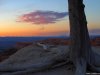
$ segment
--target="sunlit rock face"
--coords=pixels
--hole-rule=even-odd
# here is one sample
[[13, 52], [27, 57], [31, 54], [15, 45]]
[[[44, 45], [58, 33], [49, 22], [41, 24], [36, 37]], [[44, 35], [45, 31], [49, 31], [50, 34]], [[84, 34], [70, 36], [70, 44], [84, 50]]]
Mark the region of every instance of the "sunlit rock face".
[[94, 46], [100, 46], [100, 37], [97, 37], [91, 40], [91, 45]]
[[17, 49], [20, 49], [32, 44], [32, 42], [17, 42], [14, 47]]
[[69, 45], [69, 43], [70, 43], [68, 39], [55, 38], [51, 38], [49, 39], [38, 41], [36, 41], [44, 44], [55, 45]]

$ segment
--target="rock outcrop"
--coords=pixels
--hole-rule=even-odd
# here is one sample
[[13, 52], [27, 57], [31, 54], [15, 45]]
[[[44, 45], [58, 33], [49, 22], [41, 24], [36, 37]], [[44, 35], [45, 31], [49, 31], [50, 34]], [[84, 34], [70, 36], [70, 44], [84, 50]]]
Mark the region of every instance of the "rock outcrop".
[[42, 47], [35, 45], [31, 45], [26, 47], [25, 47], [20, 50], [19, 50], [15, 53], [12, 55], [7, 59], [0, 63], [0, 75], [24, 75], [24, 74], [28, 75], [28, 73], [40, 71], [46, 69], [57, 67], [65, 64], [69, 62], [68, 58], [69, 52], [68, 54], [69, 50], [67, 46], [60, 46], [53, 48], [49, 48], [48, 50], [44, 50]]

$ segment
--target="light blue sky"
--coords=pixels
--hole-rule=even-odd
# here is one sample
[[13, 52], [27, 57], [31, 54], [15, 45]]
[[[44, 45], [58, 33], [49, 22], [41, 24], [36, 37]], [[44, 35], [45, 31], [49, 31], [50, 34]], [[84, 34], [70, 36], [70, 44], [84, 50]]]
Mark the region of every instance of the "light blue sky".
[[91, 29], [91, 33], [94, 34], [96, 33], [100, 35], [100, 0], [84, 0], [85, 7], [85, 11], [88, 23], [88, 25]]
[[[0, 12], [3, 13], [9, 13], [14, 14], [12, 13], [17, 14], [19, 13], [17, 12], [21, 12], [19, 14], [24, 12], [25, 13], [26, 12], [38, 10], [48, 10], [62, 12], [67, 12], [68, 10], [68, 4], [67, 0], [1, 0], [3, 1], [0, 8], [2, 10]], [[99, 10], [100, 6], [100, 0], [84, 0], [84, 2], [86, 6], [86, 8], [85, 8], [88, 19], [91, 19], [91, 21], [96, 21], [97, 23], [100, 18], [99, 16], [100, 12], [100, 8]]]
[[99, 19], [100, 21], [100, 0], [84, 0], [84, 2], [86, 6], [86, 9], [85, 7], [87, 17], [92, 21], [99, 22], [100, 24]]
[[54, 11], [59, 12], [67, 12], [68, 10], [66, 9], [68, 9], [67, 5], [67, 1], [65, 0], [2, 0], [2, 3], [0, 7], [0, 15], [1, 13], [0, 17], [1, 15], [3, 20], [3, 17], [5, 19], [6, 18], [7, 19], [8, 18], [9, 20], [8, 15], [9, 17], [10, 15], [10, 20], [11, 18], [14, 19], [18, 16], [24, 14], [38, 10]]
[[4, 1], [1, 7], [1, 9], [3, 9], [9, 12], [9, 11], [12, 12], [16, 11], [17, 9], [17, 11], [20, 10], [31, 10], [29, 11], [38, 10], [46, 10], [57, 11], [64, 12], [62, 11], [67, 11], [67, 1], [65, 0], [5, 0], [5, 3]]

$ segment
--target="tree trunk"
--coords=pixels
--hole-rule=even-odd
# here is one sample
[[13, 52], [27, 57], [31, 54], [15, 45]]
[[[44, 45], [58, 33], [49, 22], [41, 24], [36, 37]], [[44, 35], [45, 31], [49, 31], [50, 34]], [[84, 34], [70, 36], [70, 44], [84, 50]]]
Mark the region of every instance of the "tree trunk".
[[70, 28], [70, 33], [71, 43], [70, 47], [71, 51], [71, 59], [73, 62], [76, 68], [76, 75], [85, 75], [86, 70], [86, 66], [87, 60], [91, 61], [90, 56], [91, 52], [91, 48], [89, 35], [88, 33], [87, 22], [84, 10], [85, 5], [83, 4], [83, 0], [68, 0], [69, 6], [69, 12]]

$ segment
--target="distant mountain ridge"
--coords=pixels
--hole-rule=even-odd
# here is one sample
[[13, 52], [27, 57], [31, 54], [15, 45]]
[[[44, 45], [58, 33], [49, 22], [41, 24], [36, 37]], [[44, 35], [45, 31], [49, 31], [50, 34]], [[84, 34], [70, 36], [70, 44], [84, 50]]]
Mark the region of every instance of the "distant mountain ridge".
[[17, 42], [32, 42], [40, 40], [44, 40], [50, 38], [68, 38], [65, 36], [52, 36], [48, 37], [0, 37], [0, 53], [2, 50], [6, 50], [5, 49], [13, 47]]
[[[35, 42], [35, 41], [42, 41], [43, 42], [44, 41], [46, 43], [47, 42], [47, 43], [55, 43], [55, 44], [59, 44], [60, 43], [61, 44], [62, 42], [60, 42], [61, 39], [65, 39], [66, 40], [66, 39], [69, 40], [69, 37], [68, 36], [48, 36], [48, 37], [0, 37], [0, 52], [4, 51], [4, 50], [14, 47], [16, 45], [16, 43], [20, 43], [23, 44], [23, 42], [26, 42], [27, 43], [27, 42], [29, 43], [30, 42], [32, 43], [32, 42]], [[98, 41], [98, 39], [95, 38], [100, 38], [100, 36], [90, 36], [92, 40], [95, 40], [96, 39]], [[96, 45], [97, 43], [92, 41], [92, 44]], [[66, 43], [67, 44], [68, 43], [63, 41], [63, 43]], [[58, 38], [58, 40], [57, 39]], [[42, 41], [42, 40], [44, 40]], [[59, 41], [57, 42], [57, 41]], [[49, 40], [50, 39], [50, 40]], [[60, 40], [59, 39], [60, 39]], [[59, 43], [58, 42], [59, 42]]]

